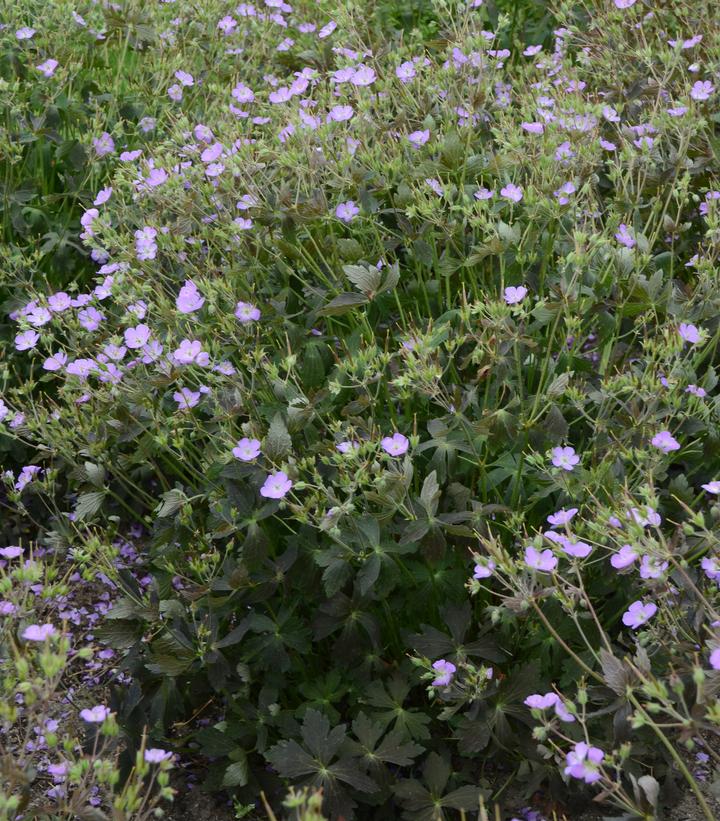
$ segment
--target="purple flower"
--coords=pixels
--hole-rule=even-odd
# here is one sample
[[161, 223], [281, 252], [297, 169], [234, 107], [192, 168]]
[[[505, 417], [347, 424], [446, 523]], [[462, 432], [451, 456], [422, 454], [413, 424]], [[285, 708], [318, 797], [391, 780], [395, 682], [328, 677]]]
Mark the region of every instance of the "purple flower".
[[700, 486], [709, 493], [717, 495], [720, 494], [720, 480], [714, 480], [710, 482]]
[[716, 647], [710, 654], [709, 659], [710, 666], [715, 670], [720, 670], [720, 647]]
[[632, 7], [638, 0], [614, 0], [615, 6], [619, 9], [626, 9]]
[[669, 565], [668, 561], [663, 562], [656, 558], [646, 554], [642, 557], [640, 571], [641, 578], [648, 580], [661, 578], [667, 569]]
[[451, 683], [453, 677], [456, 671], [456, 666], [452, 663], [443, 659], [441, 659], [433, 663], [432, 669], [436, 671], [437, 677], [432, 681], [432, 686], [442, 687], [447, 686]]
[[[565, 774], [589, 784], [596, 782], [602, 777], [599, 768], [604, 758], [604, 754], [602, 750], [596, 747], [590, 746], [584, 742], [578, 742], [566, 756], [567, 765], [564, 770]], [[628, 0], [615, 0], [616, 5], [621, 2], [628, 2]], [[631, 4], [636, 0], [631, 0]]]
[[4, 548], [0, 548], [0, 557], [8, 560], [16, 558], [23, 554], [23, 548], [19, 546], [9, 546]]
[[177, 70], [174, 75], [179, 82], [184, 86], [188, 87], [194, 85], [194, 79], [192, 75], [182, 70]]
[[181, 313], [188, 314], [200, 310], [204, 304], [205, 300], [198, 290], [196, 285], [190, 280], [187, 280], [180, 290], [176, 302], [176, 307]]
[[124, 333], [124, 337], [125, 345], [131, 349], [138, 349], [144, 347], [149, 341], [151, 332], [149, 327], [143, 323], [136, 326], [126, 329]]
[[144, 751], [144, 759], [147, 763], [158, 764], [172, 757], [172, 753], [159, 748], [149, 748]]
[[530, 568], [542, 572], [551, 572], [557, 567], [558, 559], [549, 548], [539, 552], [534, 546], [527, 546], [525, 549], [524, 558], [526, 565]]
[[691, 344], [695, 344], [699, 342], [701, 338], [701, 334], [698, 328], [694, 325], [685, 323], [681, 323], [678, 329], [678, 333], [683, 340]]
[[496, 567], [495, 562], [491, 559], [482, 559], [475, 565], [473, 579], [480, 579], [492, 577], [492, 574]]
[[673, 436], [667, 431], [661, 431], [653, 437], [651, 441], [652, 445], [656, 447], [666, 454], [678, 450], [681, 446]]
[[107, 132], [103, 132], [99, 137], [93, 139], [93, 146], [98, 157], [102, 157], [115, 151], [115, 145], [112, 136]]
[[173, 352], [172, 357], [175, 363], [183, 365], [195, 364], [202, 367], [206, 367], [209, 363], [209, 354], [202, 349], [202, 343], [198, 340], [193, 340], [183, 339], [177, 349]]
[[592, 551], [592, 547], [586, 543], [572, 538], [562, 537], [560, 542], [562, 550], [568, 555], [575, 558], [586, 558]]
[[690, 93], [691, 98], [697, 101], [703, 101], [708, 100], [715, 90], [713, 84], [709, 81], [696, 81], [693, 86]]
[[109, 200], [111, 196], [113, 191], [112, 187], [109, 186], [102, 189], [97, 195], [94, 201], [93, 205], [99, 206], [105, 203]]
[[376, 79], [376, 74], [374, 70], [368, 66], [360, 65], [354, 72], [349, 82], [353, 85], [362, 87], [371, 85]]
[[239, 301], [236, 306], [234, 314], [236, 318], [243, 324], [245, 324], [259, 320], [261, 316], [261, 312], [255, 305], [241, 301]]
[[428, 142], [430, 135], [430, 129], [424, 130], [418, 130], [413, 132], [408, 135], [408, 140], [412, 145], [416, 147], [420, 147]]
[[555, 467], [561, 468], [567, 471], [572, 471], [576, 465], [580, 462], [580, 458], [572, 447], [557, 447], [552, 449], [551, 453], [552, 463]]
[[361, 211], [354, 201], [350, 200], [341, 203], [336, 207], [335, 212], [336, 217], [346, 223], [350, 223]]
[[155, 241], [157, 234], [157, 230], [147, 226], [142, 229], [136, 230], [135, 235], [136, 254], [139, 261], [151, 260], [155, 259], [158, 250]]
[[494, 190], [492, 190], [482, 187], [474, 193], [474, 198], [480, 201], [488, 200], [492, 198], [495, 194]]
[[575, 721], [575, 717], [570, 712], [560, 697], [556, 693], [550, 692], [543, 695], [537, 694], [533, 694], [529, 696], [524, 700], [524, 704], [532, 709], [545, 710], [554, 707], [556, 715], [563, 721], [567, 723], [571, 723]]
[[277, 499], [283, 498], [290, 490], [293, 484], [284, 471], [280, 471], [273, 474], [268, 475], [263, 485], [260, 489], [260, 495], [266, 498]]
[[413, 79], [416, 75], [415, 65], [410, 61], [405, 61], [395, 69], [396, 77], [403, 83], [407, 83]]
[[528, 289], [523, 286], [507, 286], [504, 291], [504, 298], [507, 304], [510, 305], [516, 304], [522, 301], [528, 293]]
[[173, 399], [177, 402], [179, 410], [187, 410], [195, 406], [199, 403], [201, 395], [199, 391], [197, 392], [193, 391], [187, 387], [183, 387], [178, 391], [173, 394]]
[[500, 192], [501, 196], [515, 203], [520, 202], [523, 198], [523, 189], [511, 183], [502, 188]]
[[544, 127], [542, 123], [538, 122], [523, 122], [521, 125], [522, 129], [529, 133], [534, 134], [544, 134]]
[[624, 544], [617, 553], [612, 556], [610, 560], [612, 567], [618, 570], [624, 569], [634, 563], [638, 557], [638, 553], [628, 544]]
[[23, 639], [30, 641], [43, 642], [58, 635], [56, 628], [51, 623], [47, 623], [40, 625], [34, 624], [27, 627], [22, 634]]
[[14, 341], [16, 350], [20, 351], [31, 350], [36, 346], [40, 338], [39, 334], [36, 332], [31, 330], [27, 330], [16, 335]]
[[636, 241], [630, 232], [629, 228], [625, 223], [621, 223], [618, 228], [618, 230], [615, 235], [616, 240], [621, 244], [628, 248], [632, 248], [636, 245]]
[[86, 309], [79, 312], [78, 315], [78, 319], [81, 325], [88, 331], [93, 331], [97, 329], [105, 318], [104, 314], [91, 306]]
[[623, 615], [622, 620], [625, 625], [633, 629], [637, 629], [654, 616], [657, 611], [657, 605], [652, 602], [644, 603], [638, 599], [630, 605], [628, 609]]
[[563, 509], [555, 513], [548, 516], [547, 519], [548, 523], [554, 526], [560, 526], [569, 523], [578, 511], [578, 508], [571, 508], [567, 510]]
[[89, 723], [101, 723], [105, 721], [110, 714], [110, 709], [103, 705], [97, 705], [89, 709], [84, 709], [80, 711], [80, 718]]
[[337, 444], [336, 449], [341, 453], [345, 454], [353, 452], [355, 450], [359, 449], [360, 443], [355, 441], [351, 442], [349, 441], [345, 441]]
[[66, 292], [58, 292], [48, 297], [48, 305], [51, 311], [59, 313], [64, 311], [71, 307], [71, 298]]
[[384, 451], [394, 457], [403, 455], [409, 449], [409, 440], [402, 434], [396, 431], [392, 436], [384, 437], [381, 441], [381, 446]]
[[232, 453], [234, 457], [242, 461], [253, 461], [260, 455], [261, 449], [261, 444], [259, 440], [255, 439], [250, 439], [245, 437], [237, 442], [237, 446], [232, 449]]
[[68, 357], [63, 351], [59, 351], [46, 359], [43, 364], [43, 369], [49, 371], [57, 371], [62, 369], [67, 362]]
[[36, 32], [36, 30], [30, 27], [22, 27], [15, 32], [15, 35], [18, 40], [28, 40], [32, 38]]
[[167, 93], [171, 100], [175, 102], [179, 102], [183, 100], [183, 95], [182, 86], [178, 84], [173, 84], [168, 88]]
[[349, 105], [337, 105], [330, 109], [326, 117], [326, 122], [341, 122], [346, 121], [352, 118], [354, 114], [353, 108]]
[[58, 61], [49, 57], [47, 60], [35, 67], [47, 78], [52, 77], [58, 65]]

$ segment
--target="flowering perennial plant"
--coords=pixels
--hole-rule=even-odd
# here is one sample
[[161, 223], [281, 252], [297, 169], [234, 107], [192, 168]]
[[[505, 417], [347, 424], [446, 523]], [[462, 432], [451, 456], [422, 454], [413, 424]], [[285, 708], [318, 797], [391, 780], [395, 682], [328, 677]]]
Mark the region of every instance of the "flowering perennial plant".
[[[596, 798], [632, 817], [651, 818], [680, 778], [708, 820], [716, 813], [692, 761], [701, 754], [706, 782], [717, 781], [720, 722], [720, 404], [718, 397], [720, 211], [719, 148], [720, 28], [714, 2], [590, 0], [553, 6], [554, 26], [523, 43], [517, 18], [489, 3], [437, 0], [402, 33], [388, 23], [386, 4], [264, 2], [238, 5], [95, 3], [72, 14], [77, 35], [99, 64], [97, 83], [114, 82], [102, 117], [91, 82], [83, 96], [89, 126], [63, 149], [77, 166], [80, 209], [40, 250], [21, 186], [6, 195], [6, 234], [22, 233], [6, 256], [13, 297], [8, 304], [0, 416], [2, 447], [13, 459], [3, 474], [3, 502], [36, 526], [48, 551], [80, 557], [84, 573], [118, 534], [134, 527], [142, 540], [142, 574], [106, 566], [119, 595], [95, 637], [118, 653], [114, 701], [81, 707], [85, 726], [115, 731], [117, 714], [137, 755], [136, 773], [165, 775], [175, 749], [208, 761], [206, 787], [232, 791], [237, 801], [281, 806], [288, 787], [322, 789], [323, 812], [332, 818], [443, 819], [474, 812], [497, 797], [510, 772], [528, 798], [540, 789], [569, 809]], [[72, 53], [50, 35], [50, 23], [15, 11], [2, 37], [6, 91], [31, 123], [37, 105], [53, 128], [68, 117]], [[69, 651], [63, 625], [38, 613], [16, 629], [2, 663], [64, 664]], [[83, 262], [73, 276], [42, 275], [50, 248]], [[46, 169], [34, 139], [14, 145], [10, 164]], [[118, 41], [124, 43], [116, 73], [103, 62]], [[134, 92], [143, 77], [155, 90], [140, 102]], [[30, 75], [35, 92], [20, 100]], [[19, 561], [7, 545], [2, 562]]]

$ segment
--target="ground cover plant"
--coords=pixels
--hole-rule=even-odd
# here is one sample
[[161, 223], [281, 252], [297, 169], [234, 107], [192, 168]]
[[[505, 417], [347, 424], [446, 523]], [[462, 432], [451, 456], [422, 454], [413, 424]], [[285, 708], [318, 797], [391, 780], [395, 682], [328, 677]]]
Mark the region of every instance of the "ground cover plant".
[[[444, 819], [518, 813], [523, 803], [576, 816], [593, 801], [611, 818], [657, 818], [685, 791], [703, 818], [717, 817], [720, 708], [718, 323], [720, 24], [712, 2], [614, 0], [541, 6], [471, 2], [195, 4], [17, 4], [0, 30], [6, 102], [3, 285], [7, 293], [2, 403], [6, 529], [2, 661], [7, 693], [39, 692], [50, 702], [73, 644], [64, 610], [45, 617], [41, 601], [68, 594], [56, 584], [109, 583], [112, 605], [76, 660], [104, 651], [111, 673], [103, 703], [85, 707], [112, 738], [108, 762], [93, 768], [121, 812], [168, 812], [170, 757], [199, 763], [205, 789], [229, 792], [239, 817], [292, 810], [299, 817]], [[76, 733], [65, 742], [70, 767], [89, 767]], [[2, 718], [22, 735], [38, 722], [12, 711]], [[86, 781], [57, 797], [84, 802], [95, 788]], [[52, 27], [73, 19], [69, 39]]]

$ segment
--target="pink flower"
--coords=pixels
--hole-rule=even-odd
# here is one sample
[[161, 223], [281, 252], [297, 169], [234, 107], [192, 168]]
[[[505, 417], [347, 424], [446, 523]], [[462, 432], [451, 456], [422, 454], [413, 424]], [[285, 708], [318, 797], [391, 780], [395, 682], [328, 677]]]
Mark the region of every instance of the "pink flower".
[[350, 223], [360, 212], [359, 207], [351, 200], [339, 204], [336, 208], [335, 213], [336, 217], [346, 223]]
[[[584, 742], [579, 742], [566, 756], [567, 765], [564, 770], [565, 774], [589, 784], [596, 782], [602, 777], [599, 768], [604, 758], [604, 754], [602, 750], [596, 747], [590, 746]], [[621, 2], [628, 2], [628, 0], [615, 0], [616, 5]]]
[[662, 431], [653, 437], [651, 441], [652, 445], [656, 447], [666, 454], [678, 450], [681, 446], [673, 436], [667, 431]]
[[701, 338], [701, 334], [698, 328], [694, 325], [686, 323], [681, 323], [678, 329], [678, 333], [683, 340], [691, 344], [695, 344], [699, 342]]
[[443, 659], [441, 659], [433, 663], [432, 668], [436, 671], [437, 677], [432, 681], [432, 686], [448, 686], [451, 682], [457, 668], [454, 664]]
[[381, 446], [384, 451], [394, 457], [402, 455], [406, 453], [409, 447], [409, 440], [402, 434], [396, 431], [392, 436], [384, 437], [381, 441]]
[[37, 70], [41, 72], [46, 78], [52, 77], [58, 65], [58, 61], [54, 59], [50, 58], [37, 66]]
[[578, 511], [578, 508], [571, 508], [567, 510], [563, 509], [555, 513], [548, 516], [547, 519], [548, 523], [554, 526], [560, 526], [569, 523]]
[[16, 350], [20, 351], [31, 350], [36, 346], [40, 338], [39, 333], [29, 330], [17, 334], [14, 341]]
[[199, 403], [201, 395], [199, 391], [196, 392], [186, 387], [184, 387], [177, 391], [173, 395], [173, 399], [177, 402], [179, 410], [187, 410], [195, 406]]
[[658, 608], [653, 602], [644, 603], [639, 600], [632, 603], [622, 617], [623, 624], [636, 630], [654, 616]]
[[261, 442], [256, 439], [250, 439], [245, 437], [237, 442], [237, 446], [232, 449], [233, 456], [238, 459], [246, 462], [255, 460], [260, 454]]
[[528, 289], [524, 286], [507, 286], [504, 291], [504, 298], [507, 304], [510, 305], [516, 304], [522, 301], [528, 293]]
[[158, 764], [173, 757], [172, 753], [159, 748], [151, 748], [144, 751], [144, 759], [147, 763]]
[[97, 705], [89, 709], [84, 709], [80, 711], [80, 718], [89, 723], [103, 723], [110, 714], [110, 709], [103, 705]]
[[520, 202], [523, 198], [523, 189], [511, 183], [502, 188], [500, 192], [501, 196], [515, 203]]
[[580, 458], [576, 453], [572, 447], [555, 447], [551, 452], [552, 464], [567, 471], [572, 471], [576, 465], [580, 462]]
[[636, 241], [633, 237], [627, 225], [623, 223], [619, 225], [619, 226], [615, 236], [618, 242], [628, 248], [632, 248], [636, 245]]
[[638, 553], [628, 544], [624, 544], [617, 553], [612, 556], [610, 560], [612, 567], [618, 570], [626, 568], [635, 562], [638, 557]]
[[494, 196], [494, 190], [491, 190], [484, 187], [480, 187], [474, 194], [475, 199], [482, 201], [490, 199]]
[[284, 471], [280, 471], [273, 474], [268, 475], [263, 485], [260, 489], [260, 495], [266, 498], [277, 499], [283, 498], [290, 490], [293, 484]]
[[46, 623], [42, 625], [33, 624], [28, 626], [23, 632], [22, 635], [23, 639], [30, 641], [43, 642], [58, 635], [56, 628], [51, 623]]
[[184, 86], [190, 87], [194, 85], [194, 79], [192, 75], [182, 70], [177, 70], [174, 75], [179, 82]]
[[526, 564], [529, 568], [543, 572], [552, 572], [557, 566], [558, 560], [550, 549], [546, 549], [540, 552], [534, 546], [527, 546], [525, 549], [524, 559]]
[[495, 562], [490, 559], [482, 559], [475, 565], [473, 577], [475, 579], [480, 579], [492, 577], [492, 574], [496, 567]]
[[192, 313], [201, 309], [204, 304], [205, 300], [198, 290], [196, 285], [190, 280], [187, 280], [180, 290], [176, 302], [176, 307], [180, 312], [185, 314]]
[[709, 81], [696, 81], [691, 89], [690, 96], [697, 101], [703, 101], [708, 100], [715, 90], [713, 84]]
[[249, 303], [239, 301], [236, 306], [235, 311], [235, 316], [243, 325], [260, 319], [261, 313], [257, 307]]
[[408, 140], [414, 147], [419, 147], [427, 143], [430, 137], [430, 129], [424, 130], [418, 130], [413, 132], [408, 135]]

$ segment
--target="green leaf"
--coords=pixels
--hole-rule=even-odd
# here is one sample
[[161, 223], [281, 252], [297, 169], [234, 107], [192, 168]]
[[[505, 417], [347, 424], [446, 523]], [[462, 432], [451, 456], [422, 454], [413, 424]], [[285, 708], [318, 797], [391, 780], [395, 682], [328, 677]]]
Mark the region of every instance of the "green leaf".
[[177, 488], [161, 494], [162, 501], [155, 510], [156, 515], [160, 518], [165, 518], [174, 515], [182, 506], [187, 501], [187, 497], [182, 489]]
[[240, 760], [233, 763], [228, 766], [223, 776], [222, 783], [222, 787], [234, 787], [247, 785], [248, 781], [248, 763], [244, 751]]
[[341, 293], [333, 299], [317, 312], [319, 316], [328, 316], [341, 315], [350, 311], [357, 307], [367, 304], [369, 300], [364, 294], [346, 293]]
[[77, 519], [82, 520], [92, 516], [98, 512], [101, 508], [105, 497], [105, 491], [95, 491], [81, 494], [80, 494], [75, 508], [75, 512]]
[[344, 265], [343, 270], [349, 281], [370, 298], [378, 289], [382, 280], [381, 272], [377, 268], [366, 265]]
[[284, 420], [282, 414], [276, 414], [271, 423], [264, 444], [263, 451], [268, 458], [273, 461], [280, 461], [291, 453], [292, 449], [292, 440], [289, 434]]

